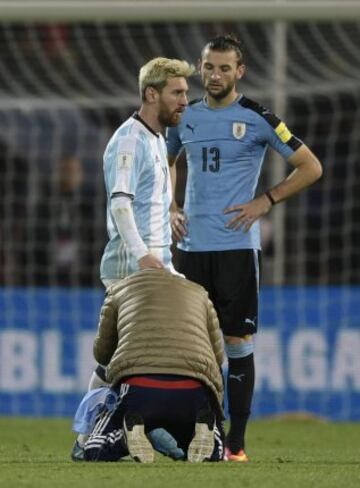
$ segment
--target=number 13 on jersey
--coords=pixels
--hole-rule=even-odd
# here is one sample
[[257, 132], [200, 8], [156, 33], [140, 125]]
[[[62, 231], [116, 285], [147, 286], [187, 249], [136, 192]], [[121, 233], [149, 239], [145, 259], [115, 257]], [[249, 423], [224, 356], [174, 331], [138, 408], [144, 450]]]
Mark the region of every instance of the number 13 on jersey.
[[217, 147], [210, 147], [212, 148], [203, 147], [202, 150], [202, 171], [205, 172], [209, 171], [212, 172], [219, 172], [220, 168], [220, 149]]

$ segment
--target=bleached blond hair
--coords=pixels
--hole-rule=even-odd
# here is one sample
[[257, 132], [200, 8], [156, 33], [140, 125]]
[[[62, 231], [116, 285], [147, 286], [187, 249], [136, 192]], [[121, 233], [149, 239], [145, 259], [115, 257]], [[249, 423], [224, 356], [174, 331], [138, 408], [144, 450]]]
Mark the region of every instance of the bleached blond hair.
[[151, 60], [140, 69], [139, 76], [139, 90], [142, 101], [145, 101], [145, 91], [147, 87], [151, 86], [160, 91], [165, 87], [169, 78], [176, 77], [183, 77], [187, 78], [193, 74], [195, 70], [194, 66], [183, 60], [175, 59], [171, 59], [160, 57], [158, 57]]

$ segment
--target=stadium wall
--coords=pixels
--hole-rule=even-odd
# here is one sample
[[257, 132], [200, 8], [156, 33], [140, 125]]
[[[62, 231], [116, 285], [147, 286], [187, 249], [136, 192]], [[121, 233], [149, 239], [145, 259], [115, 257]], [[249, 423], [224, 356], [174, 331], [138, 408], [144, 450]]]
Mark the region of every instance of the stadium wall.
[[[360, 420], [360, 287], [344, 287], [265, 287], [262, 292], [261, 326], [256, 341], [257, 378], [255, 399], [253, 410], [253, 417], [286, 413], [305, 412], [334, 420], [349, 421]], [[92, 345], [103, 294], [101, 290], [31, 289], [7, 288], [0, 291], [0, 414], [6, 415], [53, 416], [72, 416], [87, 385], [93, 366]]]

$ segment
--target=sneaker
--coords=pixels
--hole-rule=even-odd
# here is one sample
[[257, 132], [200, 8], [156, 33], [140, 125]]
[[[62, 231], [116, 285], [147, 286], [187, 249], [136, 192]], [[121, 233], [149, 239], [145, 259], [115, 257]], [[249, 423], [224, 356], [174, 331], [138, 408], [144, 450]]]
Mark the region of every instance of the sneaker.
[[128, 450], [130, 455], [135, 461], [143, 463], [150, 463], [154, 461], [154, 452], [151, 444], [145, 434], [144, 427], [144, 423], [142, 417], [136, 414], [125, 414], [124, 419], [124, 429]]
[[76, 440], [75, 440], [71, 453], [71, 459], [74, 461], [84, 461], [84, 448], [80, 446], [79, 442]]
[[181, 460], [185, 458], [184, 451], [178, 447], [176, 440], [174, 438], [169, 432], [162, 428], [156, 428], [148, 433], [148, 437], [154, 449], [164, 455], [170, 457], [175, 460]]
[[206, 461], [210, 459], [214, 449], [215, 443], [214, 427], [215, 425], [215, 415], [210, 411], [206, 410], [198, 413], [195, 426], [195, 433], [188, 449], [188, 461], [193, 463]]
[[228, 447], [225, 448], [224, 460], [226, 461], [237, 462], [246, 463], [250, 460], [249, 459], [244, 450], [240, 449], [237, 453], [232, 453]]

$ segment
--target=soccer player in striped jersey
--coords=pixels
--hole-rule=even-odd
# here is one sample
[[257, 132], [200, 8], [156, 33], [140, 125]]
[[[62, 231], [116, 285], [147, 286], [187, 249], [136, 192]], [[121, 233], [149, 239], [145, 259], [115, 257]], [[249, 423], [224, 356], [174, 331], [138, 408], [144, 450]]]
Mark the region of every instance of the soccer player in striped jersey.
[[106, 286], [136, 271], [147, 268], [172, 268], [170, 215], [169, 208], [172, 198], [166, 146], [163, 134], [166, 127], [177, 125], [187, 104], [187, 78], [195, 71], [187, 62], [175, 59], [155, 58], [141, 68], [139, 76], [139, 87], [142, 100], [141, 108], [118, 128], [109, 141], [104, 154], [104, 172], [107, 197], [107, 225], [109, 240], [102, 257], [101, 266], [101, 278]]
[[[172, 175], [175, 161], [181, 149], [185, 148], [188, 168], [184, 207], [184, 212], [176, 211], [175, 203], [172, 219], [173, 234], [178, 242], [179, 255], [178, 270], [191, 280], [203, 285], [208, 291], [217, 311], [224, 337], [229, 366], [227, 379], [230, 428], [227, 438], [226, 458], [230, 461], [247, 462], [248, 458], [245, 451], [245, 431], [250, 412], [254, 383], [253, 334], [257, 332], [260, 247], [260, 233], [259, 218], [268, 213], [273, 206], [309, 186], [321, 176], [322, 170], [319, 161], [307, 146], [290, 132], [284, 123], [270, 111], [238, 92], [237, 83], [244, 75], [245, 69], [241, 47], [237, 39], [230, 35], [218, 37], [207, 43], [202, 52], [202, 57], [199, 63], [202, 80], [206, 93], [203, 99], [192, 102], [186, 110], [178, 127], [168, 130], [168, 149]], [[293, 166], [293, 171], [281, 182], [261, 195], [255, 194], [265, 154], [269, 145]]]

